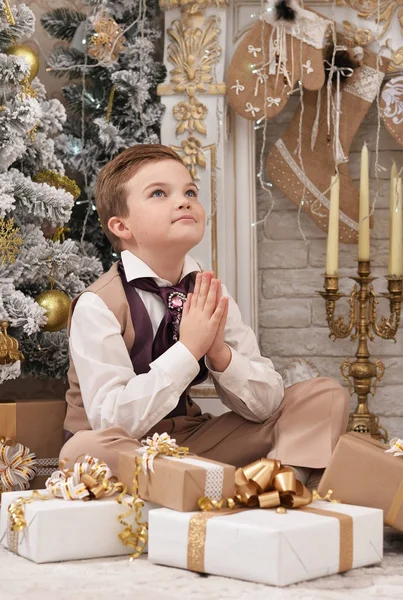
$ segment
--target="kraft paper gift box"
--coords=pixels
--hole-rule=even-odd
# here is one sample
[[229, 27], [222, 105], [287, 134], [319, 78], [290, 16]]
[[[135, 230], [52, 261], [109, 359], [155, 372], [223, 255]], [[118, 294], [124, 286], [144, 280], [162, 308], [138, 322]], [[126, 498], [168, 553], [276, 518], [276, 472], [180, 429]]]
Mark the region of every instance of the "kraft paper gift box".
[[[24, 506], [24, 515], [27, 525], [25, 529], [18, 534], [18, 545], [15, 549], [17, 554], [37, 563], [41, 563], [133, 554], [134, 548], [123, 545], [118, 535], [123, 529], [117, 518], [129, 511], [125, 505], [117, 504], [116, 496], [91, 501], [54, 499], [45, 500], [37, 499]], [[2, 545], [13, 551], [13, 541], [9, 534], [9, 523], [8, 506], [20, 497], [27, 498], [33, 495], [31, 491], [3, 492], [0, 515], [0, 538]], [[145, 502], [142, 511], [142, 521], [147, 521], [149, 511], [157, 506]], [[136, 527], [133, 515], [124, 519]], [[46, 495], [46, 490], [41, 490], [40, 494]]]
[[384, 520], [386, 524], [403, 531], [403, 457], [397, 457], [385, 452], [389, 447], [367, 435], [350, 432], [340, 438], [318, 488], [320, 494], [326, 493], [329, 488], [333, 490], [333, 498], [350, 504], [367, 506], [382, 509], [384, 513]]
[[382, 510], [318, 501], [302, 509], [290, 510], [285, 514], [279, 514], [273, 509], [249, 509], [223, 514], [218, 511], [193, 513], [183, 513], [165, 509], [150, 511], [148, 559], [154, 563], [271, 585], [283, 586], [380, 562], [383, 556], [383, 527]]
[[58, 457], [64, 442], [63, 424], [66, 410], [66, 403], [63, 399], [50, 400], [28, 400], [0, 402], [0, 437], [6, 437], [24, 445], [34, 452], [38, 461], [38, 475], [30, 483], [30, 489], [36, 489], [43, 488], [46, 480], [54, 470], [58, 469]]
[[[223, 497], [232, 497], [235, 492], [235, 467], [192, 455], [188, 455], [181, 458], [159, 456], [154, 459], [153, 466], [154, 472], [148, 470], [147, 474], [139, 473], [139, 496], [143, 499], [179, 511], [187, 511], [198, 510], [198, 501], [200, 497], [206, 496], [213, 500], [219, 500]], [[136, 451], [120, 453], [119, 464], [118, 480], [123, 482], [130, 491], [132, 486], [135, 468]]]

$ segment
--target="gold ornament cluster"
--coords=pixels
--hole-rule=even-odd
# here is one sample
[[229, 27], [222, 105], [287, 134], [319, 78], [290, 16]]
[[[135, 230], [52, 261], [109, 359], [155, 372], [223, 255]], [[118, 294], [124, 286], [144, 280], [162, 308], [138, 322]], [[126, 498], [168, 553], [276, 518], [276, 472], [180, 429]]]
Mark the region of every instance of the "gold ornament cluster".
[[0, 218], [0, 259], [3, 264], [14, 263], [18, 255], [23, 244], [23, 240], [19, 234], [19, 228], [15, 226], [13, 218], [6, 219], [4, 218]]
[[97, 60], [104, 62], [111, 62], [115, 61], [124, 49], [126, 40], [123, 34], [123, 30], [119, 24], [112, 18], [102, 13], [100, 17], [95, 22], [93, 26], [95, 32], [90, 38], [88, 46], [88, 55]]
[[8, 335], [7, 331], [9, 326], [9, 322], [4, 320], [0, 322], [0, 365], [4, 365], [9, 364], [15, 362], [19, 360], [24, 360], [24, 356], [20, 351], [18, 341], [14, 338]]

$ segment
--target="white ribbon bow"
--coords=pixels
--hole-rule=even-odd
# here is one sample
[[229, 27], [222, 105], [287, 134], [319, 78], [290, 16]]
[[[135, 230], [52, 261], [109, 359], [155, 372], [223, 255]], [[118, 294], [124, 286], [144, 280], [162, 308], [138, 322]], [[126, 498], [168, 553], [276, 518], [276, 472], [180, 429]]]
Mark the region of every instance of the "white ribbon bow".
[[0, 491], [24, 490], [28, 489], [30, 481], [36, 476], [37, 470], [37, 464], [35, 454], [31, 452], [29, 448], [19, 443], [14, 443], [10, 440], [3, 438], [0, 441]]
[[[108, 481], [112, 478], [112, 473], [109, 467], [103, 462], [86, 454], [82, 462], [76, 462], [72, 470], [56, 470], [46, 482], [46, 487], [51, 495], [68, 500], [81, 500], [90, 496], [90, 492], [86, 485], [81, 481], [81, 477], [85, 474], [89, 475], [97, 480], [104, 480]], [[111, 485], [105, 488], [105, 496], [115, 494], [115, 486]]]
[[235, 89], [236, 94], [238, 97], [239, 93], [239, 92], [243, 92], [245, 89], [245, 87], [241, 84], [240, 83], [238, 79], [237, 79], [235, 85], [231, 86], [231, 89]]
[[267, 97], [267, 101], [268, 107], [272, 107], [274, 105], [278, 107], [280, 105], [281, 99], [282, 98], [276, 97], [278, 98], [271, 97]]
[[148, 469], [152, 472], [154, 472], [153, 463], [156, 456], [161, 455], [179, 457], [186, 455], [188, 448], [180, 447], [176, 444], [176, 439], [171, 438], [167, 433], [160, 434], [156, 433], [152, 437], [148, 437], [144, 440], [142, 440], [142, 447], [137, 450], [137, 451], [142, 457], [141, 461], [144, 474], [147, 474]]
[[392, 453], [395, 456], [403, 456], [403, 440], [398, 438], [393, 438], [390, 442], [390, 448], [384, 452], [388, 453]]
[[245, 112], [251, 113], [253, 117], [256, 117], [256, 113], [261, 111], [259, 107], [254, 107], [251, 102], [247, 102], [245, 106]]
[[257, 53], [259, 53], [261, 52], [261, 48], [257, 48], [250, 44], [249, 46], [248, 44], [248, 52], [252, 54], [255, 58], [257, 57]]

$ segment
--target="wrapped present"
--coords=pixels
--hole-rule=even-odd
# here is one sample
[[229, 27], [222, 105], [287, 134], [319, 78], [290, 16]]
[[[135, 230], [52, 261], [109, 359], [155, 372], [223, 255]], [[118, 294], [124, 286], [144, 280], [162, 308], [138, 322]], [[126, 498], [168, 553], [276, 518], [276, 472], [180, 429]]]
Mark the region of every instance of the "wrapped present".
[[173, 439], [166, 434], [156, 435], [143, 441], [143, 445], [134, 451], [120, 453], [118, 477], [130, 490], [134, 480], [138, 479], [138, 493], [141, 498], [178, 511], [188, 511], [197, 510], [200, 497], [205, 496], [213, 500], [219, 501], [223, 497], [229, 497], [233, 496], [235, 489], [234, 481], [235, 467], [229, 465], [187, 454], [187, 448], [178, 447]]
[[217, 511], [184, 513], [163, 508], [149, 513], [149, 538], [148, 557], [151, 562], [174, 567], [272, 585], [283, 586], [380, 562], [383, 554], [383, 524], [382, 511], [374, 509], [320, 501], [316, 501], [308, 506], [284, 512], [274, 509], [240, 509]]
[[389, 447], [368, 435], [351, 432], [342, 436], [339, 440], [318, 489], [320, 494], [331, 487], [335, 497], [346, 503], [382, 509], [384, 514], [385, 524], [392, 526], [403, 531], [403, 458], [396, 456], [389, 452]]
[[0, 540], [8, 549], [37, 563], [91, 558], [127, 554], [137, 557], [146, 549], [147, 537], [147, 520], [148, 510], [155, 507], [132, 496], [127, 495], [124, 486], [113, 477], [110, 469], [104, 462], [90, 456], [86, 456], [82, 462], [75, 462], [73, 469], [59, 469], [47, 480], [46, 489], [42, 491], [6, 492], [2, 494], [2, 508], [0, 518]]
[[[16, 444], [20, 444], [29, 450], [28, 454], [32, 453], [35, 457], [35, 477], [30, 483], [31, 489], [43, 488], [48, 477], [58, 466], [58, 457], [64, 441], [63, 425], [66, 408], [65, 400], [52, 400], [28, 400], [0, 402], [0, 438], [12, 439]], [[11, 465], [3, 463], [0, 467], [0, 471], [7, 469]], [[8, 486], [2, 488], [8, 490], [13, 489]]]
[[[124, 527], [119, 517], [129, 511], [113, 498], [104, 498], [91, 502], [66, 500], [52, 497], [45, 501], [38, 497], [24, 506], [24, 517], [26, 524], [20, 533], [12, 532], [8, 508], [19, 499], [29, 500], [32, 496], [33, 491], [3, 492], [0, 516], [0, 539], [3, 546], [26, 558], [38, 563], [84, 559], [132, 554], [133, 546], [123, 544], [120, 536]], [[140, 512], [142, 521], [147, 522], [148, 511], [155, 506], [145, 502]], [[122, 502], [129, 502], [131, 497], [127, 495], [122, 498]], [[47, 495], [47, 490], [42, 490], [38, 493], [43, 496]], [[135, 528], [133, 514], [130, 520]]]

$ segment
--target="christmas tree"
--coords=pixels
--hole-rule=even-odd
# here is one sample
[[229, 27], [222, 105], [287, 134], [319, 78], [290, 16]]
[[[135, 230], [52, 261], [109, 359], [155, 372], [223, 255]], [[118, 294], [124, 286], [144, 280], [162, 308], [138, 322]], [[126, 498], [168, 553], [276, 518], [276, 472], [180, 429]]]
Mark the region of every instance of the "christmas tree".
[[122, 0], [104, 1], [83, 0], [88, 9], [87, 14], [64, 8], [58, 8], [44, 15], [41, 20], [43, 26], [52, 37], [65, 41], [48, 58], [49, 70], [57, 77], [66, 76], [73, 81], [62, 88], [69, 116], [64, 128], [64, 135], [59, 138], [58, 151], [69, 173], [80, 184], [81, 194], [74, 206], [70, 225], [72, 237], [82, 242], [86, 240], [95, 244], [106, 270], [116, 258], [101, 229], [93, 198], [95, 182], [100, 169], [124, 148], [140, 143], [155, 143], [159, 141], [159, 128], [164, 109], [156, 93], [157, 84], [164, 80], [166, 71], [162, 64], [155, 61], [156, 41], [161, 35], [160, 17], [157, 0]]
[[39, 59], [25, 41], [34, 31], [35, 19], [31, 10], [24, 5], [10, 7], [8, 0], [0, 0], [0, 384], [19, 375], [52, 378], [65, 378], [68, 366], [68, 343], [65, 329], [70, 299], [82, 291], [102, 273], [102, 264], [91, 253], [89, 247], [65, 237], [74, 202], [80, 193], [77, 183], [65, 176], [63, 164], [56, 154], [54, 141], [61, 133], [66, 117], [65, 109], [58, 100], [48, 100], [43, 86], [36, 77]]

